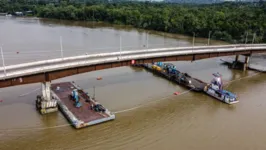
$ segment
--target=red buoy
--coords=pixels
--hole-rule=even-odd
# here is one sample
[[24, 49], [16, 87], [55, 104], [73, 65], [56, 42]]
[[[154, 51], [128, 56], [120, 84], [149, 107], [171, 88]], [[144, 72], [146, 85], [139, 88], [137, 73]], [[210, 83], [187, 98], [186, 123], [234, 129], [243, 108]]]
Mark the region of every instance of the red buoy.
[[132, 65], [135, 64], [135, 60], [131, 60], [131, 63]]
[[181, 93], [177, 92], [174, 92], [174, 95], [179, 95]]
[[3, 102], [3, 100], [0, 100], [0, 102]]

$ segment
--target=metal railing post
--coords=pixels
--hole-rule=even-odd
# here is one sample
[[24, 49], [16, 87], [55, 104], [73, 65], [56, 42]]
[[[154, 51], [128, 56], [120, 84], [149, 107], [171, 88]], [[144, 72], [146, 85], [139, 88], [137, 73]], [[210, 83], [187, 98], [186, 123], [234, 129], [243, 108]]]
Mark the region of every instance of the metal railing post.
[[6, 71], [4, 58], [3, 49], [1, 45], [0, 47], [1, 53], [3, 66], [4, 70], [4, 73], [6, 77]]
[[149, 35], [146, 31], [146, 46], [148, 49], [149, 45]]
[[255, 38], [256, 37], [256, 33], [254, 33], [253, 36], [252, 44], [254, 44]]
[[246, 36], [245, 44], [247, 44], [248, 32], [248, 30]]
[[209, 31], [208, 42], [208, 47], [210, 43], [210, 35], [212, 31]]
[[195, 36], [195, 32], [193, 32], [193, 48], [194, 48]]
[[122, 46], [122, 42], [121, 33], [120, 36], [120, 58], [118, 59], [121, 59]]
[[63, 60], [63, 47], [62, 40], [62, 36], [60, 36], [60, 43], [61, 53], [61, 57]]

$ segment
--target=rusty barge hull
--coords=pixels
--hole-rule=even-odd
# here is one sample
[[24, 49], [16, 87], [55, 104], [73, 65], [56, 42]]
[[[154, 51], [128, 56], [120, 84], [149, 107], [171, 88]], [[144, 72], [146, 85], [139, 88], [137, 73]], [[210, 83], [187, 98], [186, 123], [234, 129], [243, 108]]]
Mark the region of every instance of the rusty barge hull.
[[[78, 129], [81, 128], [113, 120], [115, 119], [115, 114], [111, 113], [107, 108], [106, 110], [106, 107], [104, 112], [97, 112], [91, 108], [92, 103], [94, 105], [98, 103], [94, 100], [89, 98], [89, 95], [86, 93], [79, 87], [73, 83], [69, 82], [64, 82], [62, 83], [56, 83], [51, 85], [51, 89], [52, 95], [58, 101], [58, 105], [59, 109], [74, 127]], [[79, 97], [80, 101], [83, 105], [79, 108], [74, 107], [74, 101], [70, 99], [69, 95], [70, 95], [73, 89], [78, 89]], [[89, 99], [89, 102], [85, 101]], [[56, 88], [59, 87], [59, 89]]]

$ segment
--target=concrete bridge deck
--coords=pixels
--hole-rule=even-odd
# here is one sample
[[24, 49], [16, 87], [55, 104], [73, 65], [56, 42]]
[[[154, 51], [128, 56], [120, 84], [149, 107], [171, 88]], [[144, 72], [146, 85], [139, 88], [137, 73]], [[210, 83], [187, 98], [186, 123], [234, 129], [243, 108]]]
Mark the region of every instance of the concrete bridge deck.
[[212, 46], [182, 47], [164, 48], [141, 50], [130, 51], [116, 52], [87, 55], [54, 59], [34, 62], [16, 65], [6, 66], [0, 68], [0, 88], [5, 87], [24, 84], [49, 81], [60, 78], [86, 72], [97, 70], [110, 68], [131, 65], [131, 61], [134, 60], [136, 64], [149, 63], [157, 61], [191, 61], [208, 58], [225, 56], [236, 55], [249, 55], [257, 53], [266, 53], [266, 44], [248, 44], [246, 45], [230, 45]]

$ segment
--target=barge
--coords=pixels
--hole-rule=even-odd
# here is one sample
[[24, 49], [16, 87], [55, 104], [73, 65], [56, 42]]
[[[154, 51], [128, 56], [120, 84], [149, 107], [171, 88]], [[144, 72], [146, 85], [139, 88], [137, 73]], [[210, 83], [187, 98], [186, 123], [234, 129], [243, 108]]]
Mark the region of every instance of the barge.
[[183, 86], [194, 91], [200, 92], [204, 90], [204, 88], [207, 84], [200, 80], [192, 77], [186, 73], [183, 73], [177, 70], [176, 71], [176, 66], [172, 65], [174, 64], [168, 63], [163, 64], [159, 62], [158, 63], [150, 64], [144, 64], [142, 65], [145, 69], [165, 78], [168, 80]]
[[[51, 93], [54, 100], [56, 98], [59, 109], [75, 128], [80, 128], [89, 126], [116, 119], [115, 118], [115, 114], [112, 113], [102, 105], [92, 98], [79, 87], [72, 82], [65, 82], [61, 83], [56, 83], [51, 85]], [[73, 95], [74, 92], [74, 97]]]
[[208, 84], [198, 79], [192, 77], [186, 73], [181, 73], [183, 72], [178, 71], [174, 65], [170, 63], [166, 63], [164, 64], [160, 62], [156, 62], [158, 63], [148, 64], [142, 64], [141, 66], [147, 70], [165, 78], [169, 80], [185, 87], [191, 90], [198, 92], [202, 92], [219, 100], [225, 103], [230, 104], [234, 104], [239, 102], [236, 95], [228, 91], [222, 89], [221, 75], [219, 73], [213, 74], [215, 77], [210, 84]]

